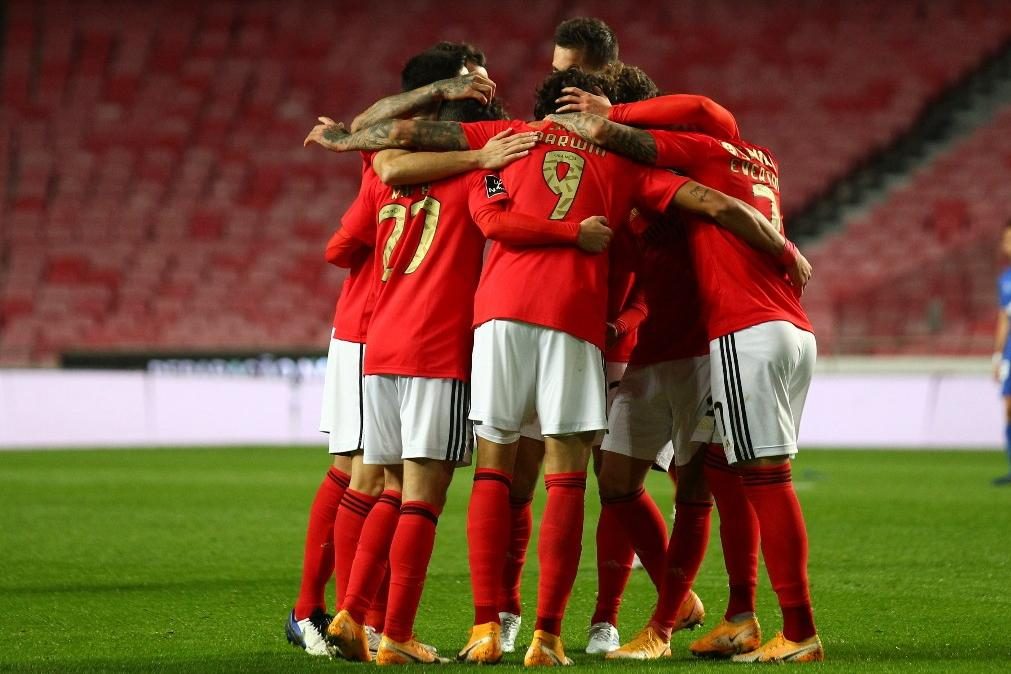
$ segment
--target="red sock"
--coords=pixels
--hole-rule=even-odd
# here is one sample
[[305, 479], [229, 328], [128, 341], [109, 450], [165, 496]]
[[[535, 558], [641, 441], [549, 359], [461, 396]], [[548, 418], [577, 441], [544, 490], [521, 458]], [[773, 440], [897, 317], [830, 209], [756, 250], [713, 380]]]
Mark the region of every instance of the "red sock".
[[614, 508], [603, 505], [598, 522], [596, 533], [596, 545], [598, 589], [595, 610], [590, 624], [605, 622], [617, 626], [617, 618], [623, 594], [631, 572], [635, 553], [624, 525]]
[[434, 505], [421, 501], [407, 501], [403, 505], [390, 553], [390, 589], [386, 620], [383, 632], [385, 636], [396, 642], [410, 641], [414, 633], [413, 628], [434, 546], [439, 510]]
[[668, 638], [673, 628], [678, 611], [688, 596], [704, 557], [709, 538], [711, 512], [714, 505], [710, 502], [676, 501], [677, 512], [666, 556], [666, 570], [657, 605], [651, 621], [655, 628]]
[[340, 606], [343, 601], [363, 526], [378, 498], [348, 488], [344, 494], [333, 527], [333, 537], [335, 549], [335, 586], [336, 606]]
[[400, 492], [385, 490], [370, 513], [362, 529], [345, 596], [340, 608], [348, 610], [352, 618], [359, 624], [364, 624], [368, 612], [386, 575], [390, 547], [400, 514], [401, 505]]
[[736, 469], [728, 465], [722, 445], [710, 444], [705, 459], [705, 475], [720, 516], [720, 536], [729, 583], [729, 599], [724, 618], [729, 620], [738, 615], [755, 612], [755, 597], [758, 575], [759, 543], [759, 528], [757, 519], [744, 491], [742, 478]]
[[505, 561], [502, 582], [499, 595], [498, 606], [499, 611], [520, 615], [522, 610], [521, 603], [521, 587], [522, 573], [526, 558], [526, 554], [532, 529], [532, 500], [526, 500], [518, 501], [510, 498], [510, 509], [511, 523], [509, 545]]
[[547, 501], [541, 524], [538, 546], [538, 557], [540, 566], [536, 629], [560, 636], [563, 616], [576, 578], [581, 551], [586, 481], [586, 472], [545, 474]]
[[808, 544], [806, 529], [800, 505], [792, 484], [790, 463], [784, 465], [753, 467], [742, 471], [745, 491], [759, 522], [762, 551], [773, 588], [777, 594], [784, 618], [783, 635], [791, 641], [801, 641], [816, 634], [809, 592], [807, 573]]
[[467, 544], [470, 563], [470, 586], [474, 596], [474, 625], [499, 622], [498, 611], [498, 597], [505, 565], [506, 554], [509, 550], [509, 536], [512, 526], [509, 510], [509, 489], [513, 479], [508, 473], [488, 468], [478, 468], [474, 473], [474, 487], [470, 494], [470, 504], [467, 508]]
[[294, 609], [296, 619], [300, 620], [308, 617], [317, 609], [326, 610], [324, 594], [326, 584], [334, 570], [334, 523], [340, 502], [350, 480], [350, 476], [334, 467], [330, 467], [324, 479], [318, 489], [311, 505], [304, 550], [302, 579], [299, 593]]
[[655, 501], [641, 486], [636, 492], [622, 497], [601, 500], [603, 509], [612, 509], [619, 524], [627, 533], [628, 539], [658, 591], [663, 581], [668, 540], [666, 522]]
[[388, 565], [387, 565], [383, 579], [366, 614], [365, 624], [374, 628], [377, 632], [381, 633], [384, 627], [386, 618], [388, 599], [390, 580], [390, 570]]

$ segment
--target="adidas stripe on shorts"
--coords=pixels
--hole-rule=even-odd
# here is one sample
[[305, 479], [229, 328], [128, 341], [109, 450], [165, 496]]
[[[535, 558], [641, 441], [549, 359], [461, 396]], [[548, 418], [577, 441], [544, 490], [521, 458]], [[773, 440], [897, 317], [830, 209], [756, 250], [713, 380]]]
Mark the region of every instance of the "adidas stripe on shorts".
[[710, 341], [712, 389], [717, 430], [722, 435], [728, 463], [758, 458], [796, 454], [798, 431], [815, 364], [817, 348], [814, 335], [785, 321], [763, 323]]
[[403, 459], [430, 459], [450, 461], [460, 465], [470, 465], [474, 441], [473, 426], [468, 417], [470, 409], [470, 383], [458, 380], [388, 375], [366, 375], [365, 380], [365, 415], [364, 460], [366, 464], [388, 465], [401, 463]]

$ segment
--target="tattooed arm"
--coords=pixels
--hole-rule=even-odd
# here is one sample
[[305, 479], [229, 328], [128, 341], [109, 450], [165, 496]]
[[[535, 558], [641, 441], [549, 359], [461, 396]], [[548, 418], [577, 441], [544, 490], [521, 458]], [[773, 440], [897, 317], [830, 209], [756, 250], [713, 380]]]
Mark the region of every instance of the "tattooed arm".
[[494, 97], [496, 84], [486, 76], [476, 71], [458, 77], [441, 80], [414, 90], [381, 99], [356, 117], [351, 124], [351, 131], [356, 132], [385, 120], [406, 117], [435, 103], [446, 100], [460, 100], [472, 98], [485, 105]]
[[656, 162], [657, 153], [655, 140], [648, 132], [611, 121], [598, 115], [583, 112], [549, 115], [546, 119], [575, 133], [588, 141], [607, 149], [642, 163], [652, 164]]
[[316, 125], [305, 139], [304, 146], [315, 143], [326, 149], [337, 152], [358, 151], [370, 151], [413, 148], [417, 149], [462, 151], [470, 149], [468, 140], [459, 122], [440, 122], [421, 120], [387, 120], [353, 133], [348, 132], [341, 124], [335, 123], [327, 118], [320, 117], [321, 124]]
[[812, 272], [811, 265], [790, 241], [759, 211], [749, 204], [693, 181], [688, 181], [676, 194], [673, 203], [681, 209], [711, 217], [716, 223], [736, 236], [753, 248], [774, 257], [788, 274], [793, 285], [802, 291], [810, 279]]

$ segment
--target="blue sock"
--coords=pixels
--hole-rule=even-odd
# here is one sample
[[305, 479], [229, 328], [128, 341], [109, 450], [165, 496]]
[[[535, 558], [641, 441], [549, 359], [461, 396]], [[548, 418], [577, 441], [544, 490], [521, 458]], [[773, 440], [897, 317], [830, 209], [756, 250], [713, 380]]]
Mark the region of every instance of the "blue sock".
[[1009, 463], [1009, 474], [1011, 474], [1011, 423], [1007, 423], [1005, 427], [1005, 442], [1006, 440], [1005, 449], [1007, 455]]

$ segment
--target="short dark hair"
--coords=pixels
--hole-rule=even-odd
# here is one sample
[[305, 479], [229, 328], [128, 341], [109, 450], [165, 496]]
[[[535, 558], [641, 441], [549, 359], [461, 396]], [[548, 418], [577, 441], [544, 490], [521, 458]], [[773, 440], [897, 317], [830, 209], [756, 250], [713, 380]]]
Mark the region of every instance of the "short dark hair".
[[601, 75], [611, 82], [611, 103], [628, 103], [646, 100], [656, 97], [660, 92], [658, 87], [648, 75], [640, 68], [619, 62], [609, 65]]
[[601, 68], [610, 63], [617, 61], [619, 54], [619, 48], [617, 39], [612, 29], [602, 20], [590, 17], [578, 17], [564, 21], [558, 25], [555, 32], [554, 41], [556, 45], [569, 49], [581, 49], [588, 66], [597, 69]]
[[566, 87], [577, 87], [585, 91], [603, 94], [611, 99], [613, 83], [603, 76], [588, 73], [574, 66], [565, 70], [557, 71], [548, 75], [535, 92], [534, 119], [542, 119], [546, 116], [555, 112], [558, 106], [556, 100], [562, 96], [562, 89]]
[[470, 43], [442, 41], [432, 47], [432, 49], [450, 52], [456, 54], [461, 54], [465, 63], [470, 63], [482, 67], [486, 66], [486, 57], [483, 51], [482, 51]]
[[403, 91], [410, 91], [437, 81], [458, 76], [464, 64], [463, 55], [448, 51], [433, 49], [429, 49], [416, 55], [407, 61], [401, 73], [401, 83]]

